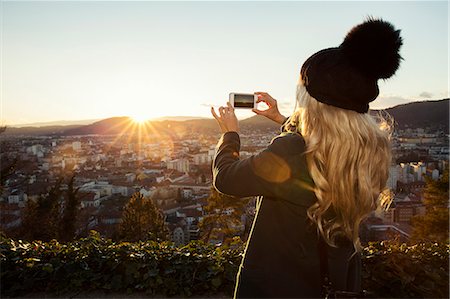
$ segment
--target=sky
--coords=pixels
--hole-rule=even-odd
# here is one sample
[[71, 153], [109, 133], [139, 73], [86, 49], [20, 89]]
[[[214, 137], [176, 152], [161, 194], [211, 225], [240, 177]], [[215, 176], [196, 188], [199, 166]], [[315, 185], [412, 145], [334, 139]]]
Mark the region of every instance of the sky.
[[[339, 46], [348, 31], [369, 16], [378, 17], [390, 22], [400, 31], [404, 41], [400, 53], [404, 59], [395, 76], [385, 81], [379, 80], [380, 96], [369, 107], [373, 109], [381, 109], [412, 101], [441, 99], [449, 97], [448, 17], [449, 9], [447, 1], [434, 2], [430, 1], [399, 2], [387, 1], [369, 2], [365, 1], [231, 2], [161, 2], [142, 1], [132, 2], [109, 1], [1, 1], [1, 108], [0, 123], [8, 125], [66, 120], [98, 119], [116, 116], [129, 116], [143, 118], [180, 115], [210, 117], [210, 107], [225, 105], [230, 92], [244, 92], [265, 91], [277, 99], [281, 112], [288, 116], [294, 109], [296, 86], [301, 65], [309, 56], [322, 49]], [[238, 110], [237, 114], [240, 119], [253, 115], [253, 112]]]

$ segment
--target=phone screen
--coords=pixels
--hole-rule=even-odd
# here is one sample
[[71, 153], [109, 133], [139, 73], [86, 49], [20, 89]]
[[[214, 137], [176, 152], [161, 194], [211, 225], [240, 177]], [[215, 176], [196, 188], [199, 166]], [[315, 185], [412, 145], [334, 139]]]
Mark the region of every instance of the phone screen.
[[241, 108], [254, 108], [254, 95], [252, 94], [235, 94], [234, 97], [234, 107]]

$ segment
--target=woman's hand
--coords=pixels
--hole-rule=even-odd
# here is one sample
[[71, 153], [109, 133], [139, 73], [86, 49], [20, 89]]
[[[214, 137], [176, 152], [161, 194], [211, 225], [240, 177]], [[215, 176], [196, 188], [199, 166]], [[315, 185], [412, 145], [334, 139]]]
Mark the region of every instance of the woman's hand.
[[213, 107], [211, 107], [211, 112], [214, 117], [217, 121], [221, 129], [222, 133], [231, 132], [229, 131], [239, 132], [239, 126], [237, 118], [235, 115], [234, 111], [234, 107], [228, 102], [227, 103], [227, 107], [220, 106], [219, 110], [220, 116], [217, 115]]
[[252, 109], [253, 112], [259, 115], [262, 115], [280, 124], [282, 124], [286, 118], [286, 117], [281, 114], [278, 109], [277, 102], [276, 100], [271, 97], [268, 93], [262, 92], [255, 92], [256, 95], [258, 95], [257, 103], [262, 102], [266, 103], [267, 104], [269, 108], [265, 110]]

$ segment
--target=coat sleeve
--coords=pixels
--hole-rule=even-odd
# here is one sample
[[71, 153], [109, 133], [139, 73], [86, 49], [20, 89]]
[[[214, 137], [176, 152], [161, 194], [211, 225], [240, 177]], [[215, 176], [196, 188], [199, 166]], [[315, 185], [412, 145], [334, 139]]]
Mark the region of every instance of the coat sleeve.
[[290, 169], [286, 154], [289, 149], [289, 145], [285, 139], [279, 136], [274, 138], [269, 146], [261, 152], [248, 158], [244, 159], [239, 159], [240, 143], [240, 138], [237, 132], [227, 132], [222, 135], [216, 147], [216, 151], [212, 166], [213, 178], [213, 186], [220, 192], [225, 194], [239, 197], [256, 196], [276, 196], [278, 187], [289, 179], [291, 175]]

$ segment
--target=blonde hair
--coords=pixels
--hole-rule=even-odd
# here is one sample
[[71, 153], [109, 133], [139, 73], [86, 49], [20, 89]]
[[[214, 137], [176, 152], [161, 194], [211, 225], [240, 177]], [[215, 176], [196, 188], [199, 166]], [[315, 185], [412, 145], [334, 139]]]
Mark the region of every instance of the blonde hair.
[[[322, 103], [310, 96], [303, 84], [299, 83], [297, 89], [296, 110], [285, 125], [287, 131], [299, 133], [304, 137], [306, 145], [305, 152], [308, 170], [314, 182], [313, 190], [318, 201], [306, 210], [309, 218], [317, 225], [317, 230], [330, 246], [336, 247], [336, 237], [341, 234], [352, 241], [356, 252], [360, 252], [362, 248], [359, 238], [359, 228], [360, 224], [370, 212], [375, 210], [388, 209], [393, 197], [391, 191], [386, 187], [391, 161], [391, 145], [390, 141], [393, 127], [393, 119], [386, 112], [386, 119], [379, 111], [378, 120], [368, 113], [360, 113], [351, 110], [343, 109]], [[326, 215], [330, 214], [334, 216], [331, 220]]]

